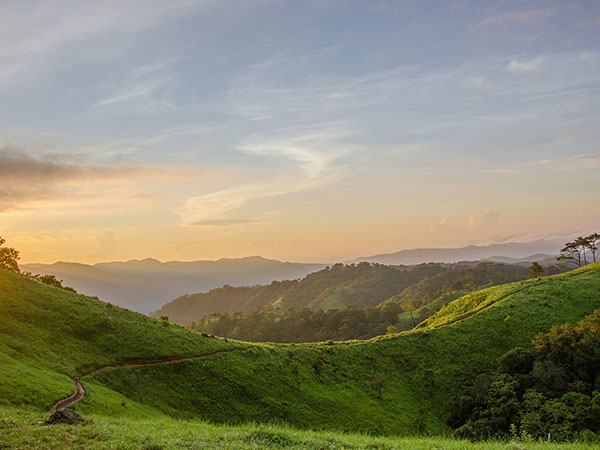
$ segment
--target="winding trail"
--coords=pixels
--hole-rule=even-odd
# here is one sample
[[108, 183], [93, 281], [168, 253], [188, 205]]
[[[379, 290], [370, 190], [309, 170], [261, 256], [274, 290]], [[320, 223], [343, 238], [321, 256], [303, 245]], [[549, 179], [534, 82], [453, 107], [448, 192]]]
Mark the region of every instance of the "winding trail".
[[241, 349], [227, 349], [201, 355], [180, 358], [168, 359], [150, 362], [129, 362], [118, 365], [110, 365], [101, 367], [81, 376], [74, 377], [74, 382], [76, 389], [75, 393], [55, 403], [50, 410], [51, 412], [69, 407], [83, 398], [85, 394], [85, 391], [79, 380], [85, 377], [92, 376], [104, 371], [122, 368], [135, 368], [149, 366], [153, 366], [175, 364], [187, 361], [210, 358], [220, 354], [236, 351]]

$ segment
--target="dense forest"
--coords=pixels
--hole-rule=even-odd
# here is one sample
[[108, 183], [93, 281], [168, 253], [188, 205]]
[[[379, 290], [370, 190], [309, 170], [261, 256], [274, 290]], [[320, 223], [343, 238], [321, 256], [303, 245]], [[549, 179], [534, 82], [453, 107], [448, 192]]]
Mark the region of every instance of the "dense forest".
[[[282, 301], [249, 312], [221, 313], [209, 314], [186, 323], [188, 327], [201, 332], [253, 342], [311, 342], [329, 340], [367, 339], [384, 334], [408, 330], [437, 312], [447, 303], [471, 291], [499, 284], [526, 279], [529, 273], [528, 269], [520, 266], [485, 262], [476, 264], [425, 264], [410, 268], [363, 263], [349, 266], [337, 265], [312, 274], [301, 281], [291, 281], [247, 288], [224, 288], [207, 293], [215, 297], [223, 293], [222, 301], [230, 300], [227, 294], [252, 294], [277, 293], [288, 301], [292, 299], [332, 297], [342, 298], [351, 305], [337, 308], [315, 309], [306, 306], [301, 309], [281, 308]], [[380, 287], [374, 291], [368, 291], [374, 279], [379, 279], [392, 273], [400, 280]], [[350, 274], [362, 275], [355, 283], [347, 284]], [[558, 273], [560, 269], [548, 266], [546, 274]], [[413, 280], [417, 281], [398, 291], [393, 290]], [[361, 297], [375, 300], [369, 301], [358, 301]], [[320, 303], [307, 301], [309, 306]], [[204, 295], [198, 294], [196, 302]], [[392, 291], [395, 295], [386, 297]]]
[[581, 440], [586, 441], [597, 441], [600, 433], [600, 309], [585, 318], [576, 326], [566, 324], [552, 328], [550, 332], [537, 335], [531, 349], [514, 348], [499, 359], [499, 372], [492, 376], [484, 375], [470, 382], [465, 394], [459, 401], [449, 425], [459, 427], [456, 431], [457, 436], [477, 439], [502, 438], [517, 435], [523, 439], [545, 439], [555, 441]]
[[398, 315], [404, 310], [398, 305], [392, 305], [388, 308], [380, 309], [371, 307], [359, 309], [350, 306], [340, 310], [314, 311], [308, 308], [298, 311], [291, 310], [282, 311], [257, 311], [248, 315], [239, 314], [217, 314], [204, 317], [200, 321], [190, 323], [189, 328], [221, 336], [254, 342], [303, 342], [333, 340], [366, 339], [379, 335], [386, 334], [388, 327], [397, 322]]
[[378, 305], [385, 300], [399, 293], [409, 286], [450, 269], [452, 265], [442, 264], [423, 264], [412, 266], [389, 266], [365, 262], [351, 265], [336, 264], [308, 275], [302, 279], [283, 281], [275, 281], [268, 285], [261, 285], [246, 287], [232, 287], [228, 285], [207, 292], [182, 296], [165, 305], [153, 314], [155, 317], [168, 316], [172, 321], [183, 324], [213, 313], [232, 313], [240, 312], [249, 313], [269, 307], [284, 310], [291, 308], [297, 310], [308, 308], [315, 310], [341, 309], [348, 306], [359, 308]]

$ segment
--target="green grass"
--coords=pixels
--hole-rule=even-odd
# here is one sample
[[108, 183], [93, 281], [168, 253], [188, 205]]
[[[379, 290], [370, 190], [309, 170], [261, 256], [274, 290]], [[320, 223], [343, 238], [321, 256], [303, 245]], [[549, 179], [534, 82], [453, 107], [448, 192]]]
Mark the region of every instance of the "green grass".
[[19, 449], [32, 448], [53, 450], [57, 448], [129, 450], [194, 449], [291, 449], [324, 450], [390, 450], [394, 449], [413, 450], [587, 450], [593, 447], [589, 444], [558, 444], [510, 442], [472, 442], [442, 438], [399, 438], [379, 437], [362, 434], [350, 434], [307, 431], [267, 424], [247, 424], [239, 426], [218, 426], [195, 421], [177, 420], [165, 417], [155, 418], [151, 420], [129, 419], [116, 420], [102, 416], [94, 415], [87, 417], [87, 424], [78, 426], [62, 425], [45, 426], [37, 423], [46, 420], [45, 416], [35, 411], [0, 408], [0, 449]]
[[200, 355], [224, 349], [243, 347], [240, 343], [227, 343], [220, 339], [203, 337], [197, 333], [166, 323], [78, 294], [30, 280], [20, 275], [0, 270], [0, 404], [31, 405], [47, 409], [57, 400], [73, 391], [72, 376], [84, 374], [98, 367], [120, 363], [130, 360], [151, 361], [171, 357]]
[[[439, 311], [444, 305], [465, 295], [466, 291], [456, 291], [441, 296], [429, 303], [419, 308], [413, 312], [414, 318], [416, 323], [419, 324]], [[412, 318], [410, 312], [405, 312], [398, 314], [398, 325], [401, 330], [408, 330], [412, 328]]]
[[[387, 435], [446, 434], [451, 431], [446, 421], [465, 380], [496, 368], [498, 357], [515, 346], [527, 346], [537, 333], [568, 321], [574, 323], [600, 307], [600, 263], [558, 276], [500, 286], [464, 296], [445, 306], [416, 330], [366, 341], [289, 345], [247, 344], [203, 337], [199, 334], [81, 296], [39, 284], [18, 275], [0, 271], [0, 402], [6, 405], [30, 405], [42, 410], [73, 391], [71, 377], [101, 366], [132, 360], [156, 361], [165, 358], [200, 355], [224, 349], [236, 350], [209, 358], [175, 364], [106, 371], [82, 380], [88, 394], [74, 407], [85, 414], [119, 418], [115, 423], [103, 418], [115, 431], [129, 420], [163, 420], [173, 424], [166, 416], [224, 424], [253, 422], [291, 425], [297, 428]], [[448, 441], [438, 448], [469, 448]], [[384, 378], [381, 394], [373, 381]]]
[[[515, 346], [527, 346], [536, 333], [567, 321], [575, 322], [600, 307], [600, 264], [569, 274], [497, 287], [463, 297], [448, 305], [417, 330], [393, 336], [336, 344], [257, 345], [246, 351], [220, 355], [214, 358], [172, 366], [149, 367], [132, 370], [122, 369], [97, 376], [97, 380], [135, 400], [142, 395], [146, 404], [177, 417], [199, 417], [216, 423], [236, 423], [250, 421], [286, 423], [317, 429], [356, 430], [386, 434], [411, 434], [422, 431], [438, 434], [448, 431], [445, 421], [453, 407], [453, 400], [460, 394], [463, 382], [481, 372], [490, 372], [496, 368], [498, 357]], [[371, 383], [383, 374], [387, 379], [380, 398]], [[227, 405], [226, 411], [218, 405]]]
[[354, 285], [349, 285], [336, 290], [330, 295], [325, 298], [321, 303], [320, 308], [324, 310], [333, 309], [341, 309], [353, 303], [348, 301], [348, 299], [352, 299], [352, 296], [355, 295], [355, 290], [356, 290]]

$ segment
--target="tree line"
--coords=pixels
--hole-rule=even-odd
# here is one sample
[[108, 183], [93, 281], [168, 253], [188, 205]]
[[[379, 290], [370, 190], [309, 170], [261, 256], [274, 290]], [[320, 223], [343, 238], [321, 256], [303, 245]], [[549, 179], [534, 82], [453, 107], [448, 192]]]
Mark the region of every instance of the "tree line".
[[[558, 259], [562, 265], [573, 264], [578, 267], [581, 267], [590, 263], [597, 262], [598, 256], [598, 250], [600, 242], [600, 233], [593, 233], [585, 237], [581, 236], [577, 237], [574, 241], [566, 243], [560, 251], [560, 254], [557, 259]], [[588, 262], [588, 255], [590, 259]]]
[[[369, 339], [378, 335], [387, 334], [389, 326], [393, 326], [392, 331], [399, 330], [398, 315], [404, 311], [400, 305], [392, 304], [383, 309], [370, 307], [359, 309], [352, 307], [327, 311], [305, 308], [298, 311], [291, 309], [283, 311], [274, 310], [258, 311], [247, 314], [242, 313], [226, 314], [211, 314], [188, 324], [188, 327], [194, 330], [219, 336], [254, 342], [311, 342], [333, 340]], [[408, 323], [404, 323], [402, 329], [408, 329], [413, 327]]]
[[521, 440], [535, 440], [599, 442], [600, 435], [600, 308], [574, 326], [567, 324], [553, 327], [548, 333], [541, 333], [536, 336], [530, 349], [514, 348], [499, 359], [499, 371], [494, 376], [482, 375], [475, 378], [471, 373], [463, 396], [458, 399], [448, 422], [452, 427], [458, 427], [454, 433], [460, 438], [481, 439], [516, 437]]
[[[18, 263], [19, 259], [19, 251], [13, 248], [4, 246], [6, 240], [0, 237], [0, 268], [12, 272], [21, 273]], [[63, 280], [59, 280], [53, 275], [47, 275], [33, 274], [30, 272], [24, 272], [21, 274], [33, 280], [38, 281], [44, 284], [76, 292], [73, 288], [62, 284]]]

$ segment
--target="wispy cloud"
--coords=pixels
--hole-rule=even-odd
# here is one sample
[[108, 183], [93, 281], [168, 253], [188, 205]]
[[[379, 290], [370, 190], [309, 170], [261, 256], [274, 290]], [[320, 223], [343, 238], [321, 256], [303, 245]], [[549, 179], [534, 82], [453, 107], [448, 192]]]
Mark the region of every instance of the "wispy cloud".
[[546, 19], [558, 13], [557, 8], [545, 8], [541, 9], [536, 9], [521, 11], [507, 11], [491, 15], [486, 18], [479, 23], [481, 25], [493, 25], [509, 23], [537, 23]]
[[[152, 182], [173, 183], [189, 180], [203, 172], [199, 167], [179, 168], [161, 166], [113, 166], [84, 164], [70, 160], [65, 154], [58, 158], [53, 153], [42, 155], [32, 155], [22, 148], [6, 147], [0, 149], [0, 207], [6, 211], [18, 209], [34, 204], [58, 202], [79, 202], [83, 200], [89, 201], [93, 198], [101, 198], [106, 187], [110, 186]], [[90, 186], [95, 193], [78, 189]]]
[[[163, 2], [134, 0], [123, 3], [114, 1], [98, 2], [83, 2], [66, 0], [41, 2], [34, 7], [28, 2], [3, 2], [0, 6], [0, 68], [0, 89], [10, 89], [23, 82], [55, 68], [57, 59], [61, 60], [61, 65], [77, 59], [88, 60], [95, 58], [101, 59], [106, 57], [105, 47], [101, 47], [91, 52], [79, 49], [95, 39], [105, 39], [123, 42], [133, 33], [149, 29], [160, 23], [181, 15], [200, 5], [209, 6], [212, 2], [207, 0], [200, 3], [190, 0], [175, 0], [167, 5]], [[112, 45], [109, 51], [118, 54], [126, 46], [120, 45]]]
[[536, 165], [539, 165], [545, 168], [551, 168], [555, 170], [567, 171], [576, 170], [591, 170], [600, 168], [600, 152], [592, 153], [577, 154], [559, 158], [546, 159], [537, 161]]
[[500, 212], [493, 210], [487, 210], [473, 215], [468, 218], [468, 224], [469, 230], [474, 231], [486, 231], [495, 229], [499, 226], [500, 216]]
[[428, 229], [431, 233], [435, 233], [448, 230], [454, 223], [456, 219], [452, 216], [443, 216], [439, 222], [439, 223], [430, 224], [428, 228]]
[[146, 152], [160, 145], [165, 145], [173, 146], [173, 143], [182, 139], [197, 138], [203, 136], [209, 136], [222, 131], [226, 128], [226, 124], [218, 124], [206, 123], [208, 124], [190, 125], [184, 125], [157, 130], [144, 136], [134, 136], [113, 140], [81, 144], [77, 147], [88, 156], [96, 161], [112, 161], [127, 158], [138, 153]]
[[165, 107], [171, 109], [175, 108], [174, 103], [168, 99], [168, 95], [175, 90], [182, 84], [183, 80], [174, 70], [174, 66], [180, 59], [177, 59], [140, 66], [132, 71], [115, 91], [95, 103], [95, 107], [122, 106], [124, 105], [129, 106], [145, 108], [156, 107]]
[[250, 138], [238, 147], [241, 151], [261, 157], [266, 157], [272, 159], [281, 158], [288, 163], [280, 166], [285, 174], [268, 179], [236, 186], [223, 190], [188, 199], [183, 207], [178, 211], [185, 225], [226, 225], [250, 223], [256, 221], [256, 217], [244, 218], [230, 218], [228, 214], [243, 207], [250, 201], [261, 198], [273, 197], [317, 188], [334, 182], [348, 173], [348, 167], [334, 164], [345, 152], [334, 145], [339, 133], [330, 131], [312, 132], [299, 136], [273, 139], [257, 137]]
[[96, 241], [98, 246], [95, 251], [88, 256], [94, 260], [105, 260], [111, 258], [116, 250], [121, 246], [121, 244], [116, 238], [113, 231], [106, 231], [103, 236], [96, 237]]
[[68, 162], [51, 160], [51, 155], [32, 156], [19, 149], [5, 148], [0, 150], [0, 178], [4, 185], [42, 185], [46, 186], [51, 185], [96, 184], [109, 182], [130, 183], [137, 181], [141, 178], [166, 181], [172, 181], [184, 178], [198, 172], [198, 168], [171, 168], [163, 166], [103, 166], [76, 164]]
[[533, 59], [519, 59], [515, 58], [510, 60], [505, 69], [515, 74], [521, 74], [531, 72], [538, 70], [541, 66], [543, 62], [543, 57], [537, 57]]
[[490, 169], [486, 169], [483, 171], [487, 173], [500, 174], [515, 174], [519, 173], [518, 170], [513, 169], [501, 168], [494, 168]]

